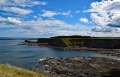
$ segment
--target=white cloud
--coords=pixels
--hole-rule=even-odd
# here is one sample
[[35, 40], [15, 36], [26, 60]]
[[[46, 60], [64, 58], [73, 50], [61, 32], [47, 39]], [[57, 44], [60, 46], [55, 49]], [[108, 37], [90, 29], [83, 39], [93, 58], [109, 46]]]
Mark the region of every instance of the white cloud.
[[68, 12], [63, 12], [62, 15], [70, 15], [71, 11], [70, 9]]
[[79, 24], [73, 24], [75, 25], [69, 24], [64, 21], [53, 19], [47, 20], [49, 19], [44, 20], [40, 18], [41, 19], [39, 19], [28, 21], [21, 20], [20, 18], [9, 17], [7, 18], [0, 17], [0, 27], [4, 28], [2, 27], [6, 28], [13, 27], [8, 30], [10, 30], [9, 32], [13, 31], [11, 32], [16, 33], [20, 33], [22, 35], [38, 35], [36, 36], [41, 35], [45, 35], [50, 36], [50, 35], [54, 36], [61, 35], [79, 35], [98, 36], [98, 37], [101, 36], [116, 36], [116, 35], [118, 36], [120, 32], [120, 29], [118, 28], [113, 29], [109, 27], [94, 27], [90, 28], [86, 26]]
[[[29, 35], [54, 35], [52, 36], [59, 35], [74, 35], [72, 34], [79, 35], [83, 35], [100, 36], [120, 36], [120, 28], [119, 29], [120, 25], [120, 11], [119, 13], [120, 7], [120, 1], [118, 0], [103, 0], [100, 2], [94, 2], [91, 4], [91, 8], [83, 12], [91, 12], [91, 14], [90, 16], [93, 22], [94, 22], [101, 26], [97, 26], [90, 28], [86, 26], [84, 26], [80, 24], [68, 24], [67, 22], [55, 19], [44, 19], [37, 17], [38, 15], [32, 15], [30, 16], [36, 18], [33, 20], [24, 21], [24, 20], [17, 18], [15, 18], [15, 15], [27, 15], [33, 12], [31, 8], [32, 7], [38, 5], [47, 5], [47, 2], [42, 2], [38, 0], [0, 0], [0, 10], [2, 10], [6, 15], [8, 14], [10, 15], [6, 18], [4, 18], [0, 16], [0, 27], [8, 28], [9, 27], [13, 27], [9, 29], [10, 31], [19, 32], [20, 34]], [[66, 17], [72, 17], [71, 12], [71, 10], [65, 11], [67, 12], [62, 12], [50, 11], [42, 10], [43, 14], [39, 15], [41, 16], [44, 17], [48, 17], [52, 18], [57, 15], [62, 15]], [[92, 23], [86, 18], [80, 18], [80, 21], [86, 23]], [[117, 28], [113, 28], [107, 27], [105, 26], [117, 26], [117, 27]], [[78, 13], [81, 11], [77, 11], [74, 13]], [[10, 14], [13, 14], [13, 17], [11, 17], [12, 15]], [[29, 9], [26, 9], [27, 8]]]
[[71, 29], [75, 27], [76, 26], [74, 26], [70, 24], [68, 24], [63, 21], [53, 19], [51, 20], [45, 20], [39, 19], [36, 21], [34, 20], [25, 22], [21, 25], [27, 25], [27, 26], [31, 25], [34, 26], [38, 26], [33, 28], [40, 29], [37, 27], [48, 27], [46, 28], [53, 27], [57, 27], [58, 29], [63, 28], [69, 28], [67, 29], [71, 28]]
[[3, 7], [2, 10], [9, 12], [11, 12], [22, 15], [26, 15], [32, 13], [33, 11], [29, 9], [24, 9], [16, 7]]
[[4, 18], [0, 16], [0, 21], [6, 21], [6, 18]]
[[89, 23], [88, 19], [86, 18], [81, 18], [79, 19], [81, 22], [88, 23]]
[[101, 26], [106, 26], [107, 24], [107, 22], [105, 22], [105, 18], [97, 15], [96, 13], [92, 13], [90, 17], [91, 17], [92, 21], [96, 23]]
[[33, 5], [47, 5], [47, 2], [45, 2], [35, 1], [34, 0]]
[[91, 34], [92, 36], [99, 37], [120, 37], [119, 33], [120, 35], [120, 28], [113, 28], [106, 26], [101, 27], [99, 26], [94, 26], [96, 27], [92, 27], [91, 30], [92, 31]]
[[6, 1], [7, 0], [0, 0], [0, 4], [4, 4]]
[[92, 27], [91, 30], [95, 32], [112, 32], [114, 30], [112, 28], [108, 27], [103, 27], [95, 26], [97, 27]]
[[42, 10], [42, 12], [45, 12], [40, 16], [47, 17], [52, 17], [59, 14], [60, 13], [57, 13], [53, 11], [48, 11]]
[[[14, 18], [10, 17], [6, 18], [0, 17], [0, 19], [1, 23], [5, 23], [9, 26], [8, 24], [17, 25], [21, 24], [21, 22], [19, 18]], [[5, 27], [6, 27], [6, 26], [5, 25]]]
[[13, 13], [21, 15], [25, 15], [29, 14], [33, 12], [31, 8], [32, 7], [38, 5], [47, 5], [47, 2], [43, 1], [35, 0], [0, 0], [0, 10], [4, 11], [2, 13], [6, 14], [4, 13], [8, 12]]
[[10, 16], [13, 17], [11, 16], [15, 17], [19, 17], [22, 16], [17, 14], [13, 14], [10, 12], [0, 12], [0, 14], [5, 16], [10, 17]]
[[47, 2], [43, 1], [35, 0], [0, 0], [0, 6], [3, 7], [7, 7], [11, 6], [14, 7], [12, 6], [17, 7], [19, 6], [20, 7], [31, 7], [37, 5], [47, 5]]
[[117, 28], [115, 29], [114, 30], [115, 33], [120, 33], [120, 28]]
[[70, 15], [71, 11], [70, 10], [67, 12], [62, 12], [50, 11], [42, 10], [42, 12], [45, 12], [39, 16], [48, 17], [50, 17], [51, 18], [56, 15], [62, 15], [66, 17], [72, 17], [72, 15]]
[[21, 24], [21, 21], [19, 19], [15, 18], [8, 17], [6, 20], [8, 23], [13, 24]]
[[[80, 34], [79, 32], [81, 31], [82, 32], [83, 32], [85, 27], [81, 26], [83, 25], [77, 24], [75, 25], [69, 24], [63, 21], [54, 19], [46, 20], [39, 19], [35, 20], [27, 21], [21, 20], [17, 18], [7, 17], [9, 18], [4, 18], [0, 17], [0, 23], [1, 21], [0, 26], [1, 27], [7, 28], [11, 27], [13, 28], [9, 29], [10, 31], [19, 32], [21, 34], [28, 35], [32, 35], [30, 34], [35, 35], [54, 35], [52, 36], [59, 35], [67, 35], [72, 34], [70, 35], [75, 34]], [[78, 33], [78, 30], [81, 30], [79, 31]]]
[[71, 10], [70, 10], [66, 12], [63, 12], [60, 14], [66, 17], [74, 17], [70, 14], [71, 12]]
[[37, 18], [37, 16], [34, 16], [34, 18]]
[[91, 17], [93, 21], [99, 25], [103, 26], [107, 26], [120, 27], [120, 10], [119, 12], [120, 8], [120, 0], [103, 0], [100, 2], [95, 2], [91, 3], [91, 9], [86, 10], [83, 12], [91, 12]]
[[74, 13], [79, 13], [81, 11], [77, 11]]

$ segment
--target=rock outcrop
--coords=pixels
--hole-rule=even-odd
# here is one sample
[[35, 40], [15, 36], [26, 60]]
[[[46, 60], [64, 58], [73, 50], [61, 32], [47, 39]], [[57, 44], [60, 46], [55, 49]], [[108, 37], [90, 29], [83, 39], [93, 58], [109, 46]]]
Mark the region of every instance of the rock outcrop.
[[[102, 76], [108, 77], [106, 76], [107, 74], [106, 72], [110, 69], [115, 68], [120, 69], [120, 62], [119, 60], [109, 59], [111, 58], [95, 57], [89, 57], [89, 60], [86, 60], [85, 57], [79, 56], [74, 56], [76, 57], [66, 58], [57, 58], [59, 59], [53, 58], [47, 58], [39, 62], [42, 63], [47, 66], [45, 66], [45, 67], [48, 72], [49, 70], [49, 75], [52, 77], [104, 77]], [[120, 74], [117, 75], [119, 75], [118, 77], [120, 76]]]

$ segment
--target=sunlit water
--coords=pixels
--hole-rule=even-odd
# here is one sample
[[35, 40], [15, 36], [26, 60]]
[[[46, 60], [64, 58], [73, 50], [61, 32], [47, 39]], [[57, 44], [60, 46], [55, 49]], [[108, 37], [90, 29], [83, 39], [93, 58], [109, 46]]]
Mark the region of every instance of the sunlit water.
[[99, 54], [93, 51], [86, 51], [82, 52], [84, 51], [70, 50], [59, 50], [45, 47], [37, 46], [33, 46], [21, 45], [17, 45], [21, 42], [24, 42], [24, 40], [0, 40], [0, 63], [4, 63], [5, 64], [7, 63], [15, 66], [22, 67], [28, 69], [30, 69], [31, 68], [39, 65], [39, 59], [41, 59], [47, 57], [65, 57], [80, 56], [86, 56], [84, 57], [92, 56], [103, 57], [107, 57], [115, 59], [119, 59], [119, 58], [112, 56], [110, 56]]

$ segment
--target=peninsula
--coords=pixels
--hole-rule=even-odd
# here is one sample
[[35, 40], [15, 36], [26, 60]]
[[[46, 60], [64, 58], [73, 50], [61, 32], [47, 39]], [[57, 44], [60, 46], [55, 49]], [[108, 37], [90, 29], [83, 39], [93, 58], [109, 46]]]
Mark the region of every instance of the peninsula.
[[120, 57], [120, 38], [118, 37], [98, 37], [82, 36], [75, 35], [73, 36], [59, 36], [47, 38], [37, 38], [39, 39], [35, 42], [33, 42], [29, 40], [25, 40], [24, 44], [31, 45], [43, 46], [53, 48], [67, 50], [82, 50], [95, 51], [102, 54], [108, 54], [113, 56], [117, 56]]

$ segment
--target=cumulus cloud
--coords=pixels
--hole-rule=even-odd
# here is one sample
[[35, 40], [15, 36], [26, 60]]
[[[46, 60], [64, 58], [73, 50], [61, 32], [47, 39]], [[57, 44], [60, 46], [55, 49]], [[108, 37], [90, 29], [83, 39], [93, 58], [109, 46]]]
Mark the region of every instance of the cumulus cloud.
[[7, 0], [0, 0], [0, 4], [4, 4], [6, 1]]
[[0, 16], [0, 21], [6, 21], [6, 18], [4, 18]]
[[42, 12], [45, 12], [39, 16], [46, 17], [50, 17], [51, 18], [56, 15], [62, 15], [66, 17], [72, 17], [72, 15], [70, 15], [71, 11], [70, 10], [66, 12], [58, 12], [54, 11], [42, 10]]
[[25, 35], [54, 35], [52, 36], [59, 35], [64, 35], [81, 34], [81, 32], [84, 36], [85, 32], [85, 31], [87, 27], [83, 27], [83, 25], [79, 24], [74, 25], [70, 24], [69, 24], [64, 21], [53, 19], [47, 19], [45, 20], [41, 19], [26, 21], [16, 18], [11, 17], [5, 18], [0, 17], [0, 23], [1, 21], [0, 27], [4, 28], [13, 27], [8, 30], [15, 32], [18, 32]]
[[47, 2], [43, 1], [35, 0], [0, 0], [0, 6], [3, 7], [9, 7], [10, 6], [19, 7], [17, 6], [22, 7], [31, 7], [37, 5], [47, 5]]
[[88, 19], [86, 18], [81, 18], [79, 19], [81, 22], [88, 23], [89, 23]]
[[29, 9], [24, 9], [16, 7], [3, 7], [2, 10], [9, 12], [11, 12], [22, 15], [26, 15], [32, 13], [33, 11]]
[[59, 14], [60, 13], [53, 12], [55, 11], [50, 11], [42, 10], [42, 12], [45, 12], [40, 16], [47, 17], [52, 17]]
[[34, 5], [47, 5], [47, 2], [43, 1], [43, 2], [38, 1], [34, 1], [33, 4]]
[[101, 26], [107, 26], [120, 27], [120, 10], [119, 12], [120, 8], [120, 0], [103, 0], [100, 2], [95, 2], [91, 3], [91, 8], [87, 10], [83, 11], [86, 12], [91, 12], [91, 17], [93, 21], [94, 22]]
[[67, 22], [59, 20], [53, 19], [48, 19], [44, 20], [40, 18], [40, 19], [33, 20], [27, 21], [22, 20], [18, 18], [10, 17], [6, 18], [0, 17], [0, 27], [4, 28], [13, 27], [9, 29], [9, 32], [18, 33], [20, 33], [22, 35], [27, 35], [25, 36], [30, 35], [44, 35], [48, 36], [53, 35], [51, 36], [64, 35], [84, 35], [99, 36], [97, 37], [102, 36], [114, 36], [119, 35], [120, 31], [120, 28], [111, 29], [110, 27], [98, 27], [100, 26], [90, 28], [86, 26], [80, 24], [76, 24], [72, 25], [73, 24], [68, 24]]
[[[5, 23], [14, 25], [18, 24], [17, 25], [21, 24], [21, 22], [19, 18], [14, 18], [10, 17], [6, 18], [0, 17], [0, 21], [1, 23]], [[9, 25], [8, 24], [8, 26], [9, 26]]]
[[115, 29], [114, 30], [115, 33], [120, 33], [120, 28], [117, 28]]
[[[76, 28], [76, 27], [70, 24], [67, 24], [66, 22], [58, 20], [53, 19], [51, 20], [45, 20], [39, 19], [35, 21], [35, 20], [28, 21], [23, 23], [22, 25], [26, 26], [24, 25], [29, 26], [30, 25], [34, 26], [34, 28], [38, 29], [42, 27], [45, 27], [50, 28], [55, 27], [59, 29], [64, 28], [70, 29], [74, 28], [72, 29]], [[35, 28], [35, 26], [36, 26], [36, 27]]]
[[97, 27], [92, 27], [91, 30], [95, 32], [112, 32], [113, 31], [112, 28], [108, 27], [103, 27], [95, 26]]
[[6, 20], [8, 23], [13, 24], [21, 24], [21, 21], [19, 19], [15, 18], [8, 17]]
[[[0, 10], [2, 10], [4, 14], [4, 10], [5, 12], [9, 12], [21, 15], [25, 15], [29, 14], [33, 12], [31, 9], [31, 7], [38, 5], [47, 5], [47, 2], [43, 1], [35, 0], [0, 0]], [[26, 10], [26, 8], [27, 8], [27, 9]], [[29, 9], [28, 10], [28, 8], [29, 8]]]

